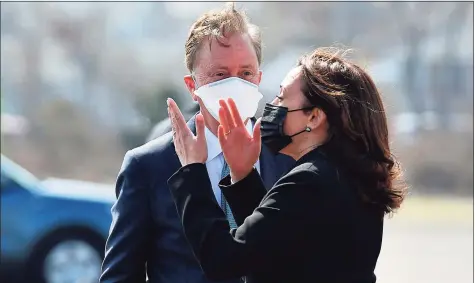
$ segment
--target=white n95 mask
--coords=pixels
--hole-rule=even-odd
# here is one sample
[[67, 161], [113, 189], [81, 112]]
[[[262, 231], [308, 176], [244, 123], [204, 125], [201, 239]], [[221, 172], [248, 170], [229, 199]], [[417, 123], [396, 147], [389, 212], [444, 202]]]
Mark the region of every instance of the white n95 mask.
[[259, 101], [264, 97], [258, 90], [258, 86], [254, 84], [237, 77], [231, 77], [202, 86], [193, 92], [203, 101], [204, 105], [214, 118], [219, 122], [219, 99], [225, 99], [232, 98], [235, 103], [243, 121], [254, 116], [257, 111]]

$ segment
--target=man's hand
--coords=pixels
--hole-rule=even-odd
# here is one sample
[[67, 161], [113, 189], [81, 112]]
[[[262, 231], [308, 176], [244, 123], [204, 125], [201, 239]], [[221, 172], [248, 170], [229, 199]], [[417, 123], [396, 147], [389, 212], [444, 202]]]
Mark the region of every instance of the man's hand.
[[205, 163], [208, 155], [205, 134], [205, 126], [204, 119], [201, 113], [197, 115], [196, 120], [197, 135], [195, 136], [188, 127], [182, 114], [174, 100], [168, 97], [167, 101], [168, 109], [168, 113], [171, 123], [173, 135], [173, 141], [175, 146], [175, 150], [179, 158], [181, 165], [183, 166], [194, 163]]

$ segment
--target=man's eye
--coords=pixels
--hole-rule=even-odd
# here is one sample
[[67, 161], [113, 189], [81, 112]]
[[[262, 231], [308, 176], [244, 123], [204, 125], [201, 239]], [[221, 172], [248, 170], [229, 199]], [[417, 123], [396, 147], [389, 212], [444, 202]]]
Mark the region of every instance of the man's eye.
[[245, 76], [253, 76], [253, 73], [249, 71], [246, 71], [242, 74]]
[[219, 72], [215, 74], [215, 76], [220, 77], [221, 77], [225, 76], [225, 73], [223, 72]]
[[280, 101], [284, 100], [283, 99], [283, 98], [277, 95], [276, 94], [276, 98]]

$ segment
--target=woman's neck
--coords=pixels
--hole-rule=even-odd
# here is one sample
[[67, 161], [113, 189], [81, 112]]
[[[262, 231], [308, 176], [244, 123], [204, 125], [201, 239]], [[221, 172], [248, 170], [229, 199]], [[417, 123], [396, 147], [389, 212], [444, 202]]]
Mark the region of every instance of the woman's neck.
[[296, 155], [297, 158], [294, 159], [298, 160], [308, 153], [321, 145], [322, 144], [318, 143], [310, 146], [308, 146], [299, 151]]
[[313, 137], [315, 138], [310, 138], [306, 140], [303, 144], [301, 144], [298, 148], [291, 156], [292, 157], [296, 160], [298, 160], [311, 151], [320, 146], [328, 141], [328, 135], [324, 134], [320, 134], [315, 136]]

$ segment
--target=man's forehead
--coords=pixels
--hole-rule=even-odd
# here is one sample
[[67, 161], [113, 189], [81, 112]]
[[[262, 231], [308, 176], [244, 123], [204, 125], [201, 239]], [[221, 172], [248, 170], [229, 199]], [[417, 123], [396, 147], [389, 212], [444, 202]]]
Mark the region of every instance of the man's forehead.
[[242, 34], [234, 34], [225, 40], [219, 39], [225, 46], [219, 43], [217, 39], [211, 39], [211, 45], [208, 38], [202, 42], [200, 47], [196, 55], [196, 63], [195, 67], [198, 68], [209, 69], [238, 67], [258, 67], [258, 61], [256, 52], [248, 35]]
[[[222, 60], [225, 62], [221, 62], [221, 60], [212, 60], [208, 62], [203, 62], [200, 67], [201, 67], [205, 69], [212, 69], [227, 70], [231, 68], [230, 64], [225, 64], [227, 63], [226, 60]], [[256, 64], [242, 62], [236, 66], [243, 68], [252, 68], [256, 66]]]

